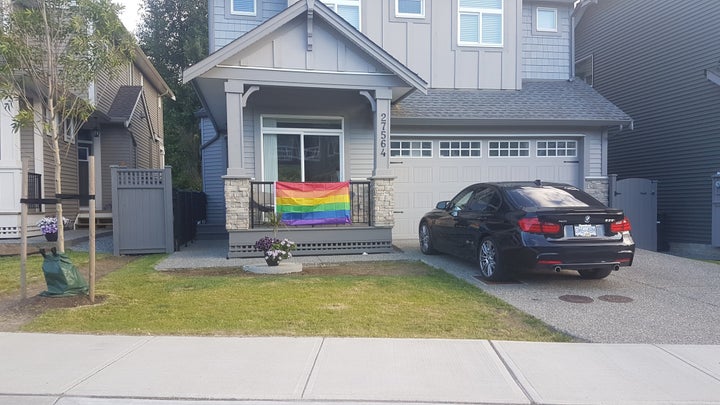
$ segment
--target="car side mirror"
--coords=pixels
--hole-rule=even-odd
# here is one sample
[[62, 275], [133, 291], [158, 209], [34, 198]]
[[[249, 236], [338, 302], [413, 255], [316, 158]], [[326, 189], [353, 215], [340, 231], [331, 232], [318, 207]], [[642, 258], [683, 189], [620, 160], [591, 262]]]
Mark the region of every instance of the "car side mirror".
[[437, 202], [436, 209], [445, 210], [450, 206], [450, 202], [448, 201], [442, 201], [438, 203]]

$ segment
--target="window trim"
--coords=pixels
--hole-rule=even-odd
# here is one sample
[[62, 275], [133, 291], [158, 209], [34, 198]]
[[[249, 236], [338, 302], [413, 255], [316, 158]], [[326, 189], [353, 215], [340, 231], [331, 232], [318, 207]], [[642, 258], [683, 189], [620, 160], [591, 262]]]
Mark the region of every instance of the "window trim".
[[407, 13], [403, 13], [399, 11], [399, 2], [402, 0], [395, 0], [395, 17], [400, 18], [425, 19], [426, 15], [426, 0], [420, 0], [421, 10], [420, 14]]
[[[488, 141], [488, 150], [487, 157], [492, 159], [513, 158], [532, 158], [531, 153], [531, 144], [530, 140], [525, 140], [493, 139]], [[505, 142], [509, 143], [516, 142], [520, 143], [523, 142], [527, 143], [527, 148], [521, 148], [519, 144], [517, 148], [511, 148], [509, 144], [507, 148], [500, 148], [500, 145], [495, 149], [490, 146], [494, 142], [498, 142], [498, 144]], [[518, 150], [518, 156], [511, 156], [509, 153], [510, 150]], [[507, 150], [508, 152], [507, 156], [500, 155], [500, 150]], [[520, 152], [522, 150], [527, 150], [527, 155], [521, 155]], [[493, 150], [498, 151], [498, 155], [494, 156], [492, 154]]]
[[[582, 80], [586, 83], [592, 87], [594, 86], [594, 53], [584, 57], [576, 60], [573, 67], [574, 68], [573, 77], [576, 77]], [[589, 76], [587, 75], [582, 76], [578, 76], [578, 66], [584, 63], [589, 64]], [[590, 79], [588, 82], [588, 76]]]
[[234, 8], [234, 4], [235, 0], [229, 0], [230, 4], [230, 14], [233, 15], [257, 16], [257, 0], [245, 0], [248, 1], [252, 1], [253, 6], [253, 10], [252, 12], [242, 11], [236, 11]]
[[[504, 30], [505, 26], [504, 22], [505, 12], [505, 0], [500, 0], [501, 4], [500, 9], [477, 8], [471, 7], [463, 7], [459, 4], [461, 0], [457, 0], [457, 42], [458, 46], [486, 47], [501, 48], [504, 46]], [[483, 41], [482, 34], [482, 16], [485, 14], [492, 14], [500, 16], [500, 43], [488, 43]], [[460, 17], [464, 14], [469, 15], [476, 15], [480, 21], [478, 24], [478, 35], [479, 41], [475, 42], [463, 41], [461, 37], [462, 26]]]
[[[438, 157], [441, 159], [452, 159], [456, 158], [461, 159], [465, 159], [482, 158], [482, 140], [476, 139], [442, 139], [438, 141]], [[449, 142], [447, 143], [457, 142], [464, 143], [462, 142], [475, 143], [479, 143], [479, 148], [473, 148], [472, 145], [467, 150], [471, 151], [476, 150], [480, 153], [477, 155], [472, 155], [472, 154], [465, 156], [451, 156], [453, 155], [443, 156], [443, 151], [442, 142]], [[451, 145], [445, 150], [452, 151], [453, 149]], [[463, 150], [461, 145], [457, 150]]]
[[[338, 13], [337, 7], [341, 5], [346, 6], [357, 6], [358, 10], [358, 27], [355, 28], [359, 31], [362, 31], [362, 4], [361, 0], [320, 0], [324, 4], [333, 11], [345, 21], [352, 26], [355, 26], [347, 20]], [[332, 3], [334, 6], [329, 5], [326, 3]]]
[[[539, 139], [535, 141], [535, 157], [540, 158], [566, 158], [570, 157], [574, 158], [578, 157], [578, 141], [573, 139]], [[547, 145], [541, 149], [545, 151], [554, 150], [556, 154], [552, 156], [548, 154], [544, 155], [540, 155], [540, 149], [541, 151], [540, 143], [543, 142]], [[561, 148], [556, 144], [559, 142], [565, 142], [565, 147]], [[553, 142], [557, 145], [553, 148], [550, 148], [547, 144]], [[560, 150], [563, 150], [567, 153], [564, 155], [560, 155], [556, 152]], [[571, 155], [567, 154], [568, 150], [573, 150], [575, 154]], [[568, 147], [567, 143], [573, 143], [575, 147]]]
[[[422, 139], [412, 138], [414, 139], [390, 140], [390, 159], [394, 158], [425, 159], [429, 159], [434, 157], [434, 141], [430, 139]], [[395, 151], [398, 150], [401, 152], [404, 150], [408, 150], [411, 154], [407, 155], [397, 154], [399, 155], [393, 155], [393, 151]], [[414, 149], [411, 144], [415, 142], [419, 142], [421, 144], [420, 148]], [[410, 147], [405, 149], [401, 146], [403, 142], [410, 142]], [[421, 152], [419, 156], [413, 156], [412, 153], [413, 150], [417, 150]], [[430, 148], [426, 149], [422, 147], [423, 143], [430, 143]], [[431, 151], [429, 156], [423, 156], [422, 152], [427, 150]], [[399, 149], [393, 147], [393, 143], [401, 143]]]
[[[559, 29], [559, 13], [557, 8], [547, 7], [535, 7], [535, 31], [542, 33], [557, 33]], [[542, 28], [540, 24], [540, 11], [552, 11], [554, 14], [554, 28]]]

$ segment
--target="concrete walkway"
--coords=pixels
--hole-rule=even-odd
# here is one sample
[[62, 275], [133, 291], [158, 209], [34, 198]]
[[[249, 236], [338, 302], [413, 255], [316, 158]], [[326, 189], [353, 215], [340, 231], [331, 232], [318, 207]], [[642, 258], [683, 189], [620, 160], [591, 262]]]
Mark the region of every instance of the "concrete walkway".
[[29, 334], [0, 333], [0, 405], [111, 405], [200, 404], [205, 405], [371, 404], [375, 403], [422, 404], [720, 404], [720, 346], [542, 343], [472, 340], [399, 339], [182, 337], [112, 336]]

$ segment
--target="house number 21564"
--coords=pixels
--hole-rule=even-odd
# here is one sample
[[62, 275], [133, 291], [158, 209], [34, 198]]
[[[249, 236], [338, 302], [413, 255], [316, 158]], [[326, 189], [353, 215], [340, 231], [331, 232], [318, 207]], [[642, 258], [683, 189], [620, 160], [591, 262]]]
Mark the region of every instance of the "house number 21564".
[[380, 155], [383, 157], [387, 156], [387, 113], [381, 113], [379, 125], [380, 125]]

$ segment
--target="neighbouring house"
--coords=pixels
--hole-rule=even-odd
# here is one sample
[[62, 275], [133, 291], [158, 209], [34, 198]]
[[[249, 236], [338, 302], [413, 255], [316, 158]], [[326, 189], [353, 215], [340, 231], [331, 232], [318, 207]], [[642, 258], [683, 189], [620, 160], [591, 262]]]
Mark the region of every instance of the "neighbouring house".
[[539, 179], [571, 183], [607, 202], [607, 130], [631, 125], [631, 118], [581, 80], [572, 80], [574, 0], [210, 0], [210, 56], [184, 71], [184, 81], [193, 83], [203, 104], [202, 141], [204, 190], [208, 197], [208, 222], [223, 225], [229, 233], [228, 257], [258, 256], [252, 244], [260, 237], [268, 234], [268, 214], [276, 209], [274, 182], [350, 182], [352, 224], [282, 227], [281, 233], [299, 243], [296, 254], [389, 251], [393, 239], [416, 238], [419, 218], [439, 201], [449, 199], [467, 184], [484, 181]]
[[[96, 221], [103, 225], [112, 224], [111, 166], [116, 165], [132, 168], [164, 168], [163, 119], [162, 98], [174, 98], [173, 93], [141, 50], [137, 46], [134, 60], [128, 63], [114, 76], [101, 73], [83, 96], [95, 104], [96, 110], [79, 131], [76, 138], [69, 134], [60, 140], [63, 157], [62, 178], [63, 194], [88, 195], [89, 190], [88, 157], [94, 155], [96, 168], [95, 189], [98, 212]], [[55, 198], [54, 163], [51, 148], [46, 141], [47, 135], [32, 127], [25, 127], [16, 132], [11, 127], [12, 117], [17, 108], [16, 102], [3, 100], [7, 107], [0, 112], [0, 183], [2, 187], [0, 194], [0, 238], [20, 238], [20, 203], [22, 182], [28, 182], [30, 198]], [[87, 226], [88, 212], [88, 199], [63, 200], [64, 216], [80, 226]], [[55, 205], [29, 205], [28, 235], [38, 235], [40, 230], [33, 225], [43, 216], [55, 214]], [[28, 179], [21, 178], [23, 160], [30, 162]], [[41, 104], [37, 101], [35, 108], [41, 117]]]
[[576, 29], [576, 68], [578, 76], [590, 83], [597, 91], [634, 118], [634, 131], [611, 131], [608, 147], [608, 172], [623, 178], [644, 178], [657, 180], [657, 205], [662, 224], [660, 238], [667, 242], [671, 253], [697, 257], [720, 258], [720, 248], [712, 246], [713, 235], [720, 242], [720, 216], [713, 227], [712, 212], [713, 195], [720, 197], [711, 177], [720, 171], [720, 31], [717, 27], [720, 20], [720, 3], [715, 0], [696, 0], [684, 2], [644, 0], [585, 0], [580, 4], [585, 12]]

